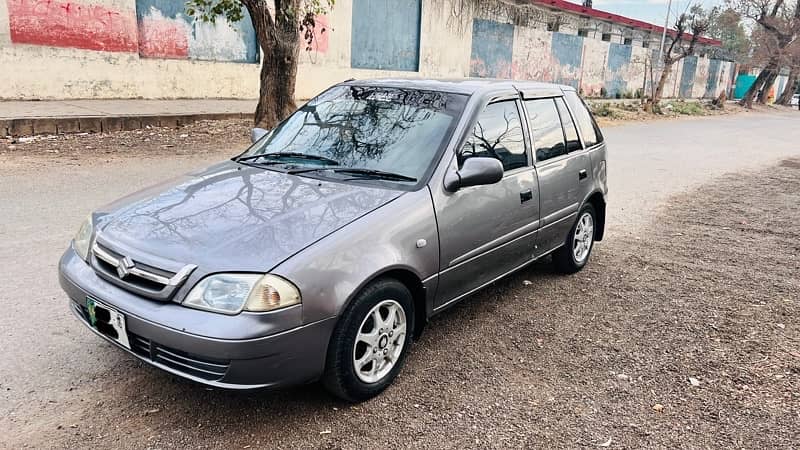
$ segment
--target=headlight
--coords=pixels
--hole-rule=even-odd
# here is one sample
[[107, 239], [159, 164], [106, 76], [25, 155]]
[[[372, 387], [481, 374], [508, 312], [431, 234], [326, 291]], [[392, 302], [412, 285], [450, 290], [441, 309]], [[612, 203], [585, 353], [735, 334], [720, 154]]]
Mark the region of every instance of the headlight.
[[89, 250], [93, 233], [93, 227], [92, 216], [90, 215], [82, 224], [73, 240], [73, 247], [77, 254], [85, 261], [87, 260]]
[[231, 315], [237, 314], [244, 310], [256, 312], [265, 312], [301, 303], [300, 292], [293, 284], [282, 278], [271, 274], [262, 275], [258, 274], [218, 274], [208, 276], [199, 282], [190, 292], [182, 304], [194, 308]]

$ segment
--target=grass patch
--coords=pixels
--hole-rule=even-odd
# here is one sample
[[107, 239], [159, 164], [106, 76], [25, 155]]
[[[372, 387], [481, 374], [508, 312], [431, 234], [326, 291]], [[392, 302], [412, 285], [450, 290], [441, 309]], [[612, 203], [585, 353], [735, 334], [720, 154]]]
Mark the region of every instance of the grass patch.
[[617, 115], [614, 109], [607, 103], [595, 103], [590, 105], [592, 110], [593, 114], [598, 117], [615, 118]]
[[707, 112], [705, 106], [700, 102], [690, 102], [678, 100], [668, 103], [666, 106], [662, 107], [662, 111], [669, 111], [675, 114], [696, 116], [699, 115], [705, 115]]

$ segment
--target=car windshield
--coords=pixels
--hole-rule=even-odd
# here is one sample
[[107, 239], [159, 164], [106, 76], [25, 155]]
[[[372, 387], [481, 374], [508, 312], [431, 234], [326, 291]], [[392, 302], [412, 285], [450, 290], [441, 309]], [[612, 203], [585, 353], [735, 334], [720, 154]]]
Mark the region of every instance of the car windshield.
[[[257, 142], [239, 159], [256, 163], [263, 162], [273, 168], [278, 161], [302, 168], [295, 173], [309, 173], [361, 179], [372, 177], [387, 180], [386, 173], [395, 177], [391, 181], [406, 182], [420, 180], [427, 176], [433, 161], [447, 141], [466, 102], [467, 96], [446, 93], [387, 87], [343, 85], [328, 90], [306, 104]], [[332, 168], [363, 169], [358, 171], [333, 171]]]

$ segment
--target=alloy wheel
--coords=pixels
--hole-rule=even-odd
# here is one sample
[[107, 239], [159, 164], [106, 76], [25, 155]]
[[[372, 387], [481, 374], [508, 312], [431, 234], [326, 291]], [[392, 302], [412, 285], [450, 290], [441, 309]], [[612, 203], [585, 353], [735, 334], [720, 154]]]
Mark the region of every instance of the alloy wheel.
[[577, 263], [580, 264], [584, 262], [588, 256], [592, 246], [594, 235], [594, 225], [592, 215], [588, 212], [584, 212], [580, 218], [575, 229], [573, 240], [573, 255]]
[[376, 383], [385, 377], [397, 363], [401, 354], [406, 341], [407, 323], [405, 312], [402, 306], [396, 300], [384, 300], [373, 307], [362, 322], [358, 330], [353, 351], [353, 362], [356, 375], [362, 381], [366, 383]]

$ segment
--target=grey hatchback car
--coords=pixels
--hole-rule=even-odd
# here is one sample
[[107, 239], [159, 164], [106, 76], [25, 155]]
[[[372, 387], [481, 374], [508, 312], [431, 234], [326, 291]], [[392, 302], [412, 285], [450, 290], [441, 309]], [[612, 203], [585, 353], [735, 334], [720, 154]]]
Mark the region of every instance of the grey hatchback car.
[[395, 379], [413, 342], [429, 318], [490, 283], [550, 254], [557, 269], [569, 274], [585, 267], [595, 242], [603, 238], [606, 206], [606, 146], [597, 124], [573, 88], [549, 84], [495, 80], [387, 80], [348, 81], [329, 88], [258, 139], [245, 152], [229, 160], [132, 195], [96, 211], [87, 218], [59, 263], [60, 281], [76, 317], [98, 335], [144, 361], [173, 374], [219, 388], [252, 389], [322, 381], [333, 394], [352, 402], [376, 396]]

